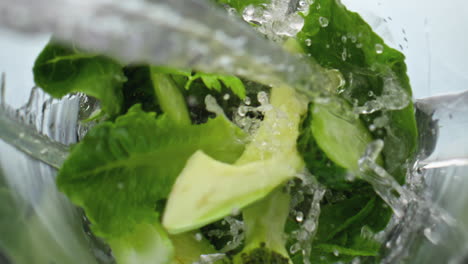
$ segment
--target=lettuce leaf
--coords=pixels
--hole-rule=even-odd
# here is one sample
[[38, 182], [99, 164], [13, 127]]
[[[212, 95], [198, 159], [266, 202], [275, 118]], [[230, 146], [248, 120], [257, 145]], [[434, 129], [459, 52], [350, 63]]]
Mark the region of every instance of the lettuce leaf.
[[51, 41], [40, 54], [36, 60], [33, 69], [35, 83], [45, 91], [54, 97], [59, 98], [73, 92], [82, 92], [88, 95], [95, 97], [101, 101], [102, 109], [111, 116], [120, 114], [123, 102], [122, 86], [126, 79], [121, 65], [109, 58], [94, 54], [84, 52], [69, 48]]
[[69, 157], [59, 172], [57, 183], [60, 189], [76, 204], [83, 207], [92, 224], [92, 230], [96, 235], [106, 238], [115, 238], [132, 231], [137, 224], [146, 223], [153, 224], [159, 221], [159, 212], [155, 209], [158, 201], [166, 198], [177, 176], [183, 168], [187, 159], [197, 150], [202, 150], [209, 155], [223, 162], [234, 162], [243, 151], [243, 132], [223, 117], [212, 119], [201, 125], [178, 125], [164, 115], [155, 118], [155, 113], [145, 113], [139, 104], [129, 110], [127, 114], [117, 118], [115, 123], [105, 122], [93, 128], [81, 142], [74, 146]]

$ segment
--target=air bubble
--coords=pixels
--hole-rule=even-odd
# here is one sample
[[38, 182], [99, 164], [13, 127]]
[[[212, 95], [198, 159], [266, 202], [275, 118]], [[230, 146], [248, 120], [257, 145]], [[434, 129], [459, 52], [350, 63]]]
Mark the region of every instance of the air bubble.
[[296, 217], [296, 221], [298, 222], [302, 222], [304, 219], [304, 215], [303, 213], [299, 211], [298, 213], [297, 211]]

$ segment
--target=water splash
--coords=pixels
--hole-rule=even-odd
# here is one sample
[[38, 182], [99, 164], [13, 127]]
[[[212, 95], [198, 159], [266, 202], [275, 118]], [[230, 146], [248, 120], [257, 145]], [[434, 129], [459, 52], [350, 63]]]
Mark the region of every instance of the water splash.
[[459, 248], [463, 244], [462, 241], [466, 241], [467, 232], [450, 214], [430, 200], [424, 180], [418, 169], [408, 172], [407, 182], [405, 186], [400, 186], [396, 180], [378, 164], [378, 158], [383, 147], [383, 143], [380, 139], [369, 144], [369, 145], [364, 155], [359, 162], [362, 178], [370, 183], [378, 195], [392, 208], [394, 215], [387, 228], [375, 237], [378, 241], [385, 243], [387, 249], [380, 263], [396, 263], [409, 256], [410, 252], [415, 249], [418, 244], [416, 241], [421, 239], [421, 233], [432, 245], [437, 245], [441, 241], [453, 240], [455, 239], [461, 242], [455, 247]]
[[267, 111], [273, 110], [273, 106], [269, 102], [269, 94], [264, 91], [259, 91], [257, 95], [256, 105], [259, 104], [258, 106], [253, 106], [250, 98], [245, 100], [236, 110], [233, 119], [234, 123], [244, 130], [247, 134], [253, 136], [260, 126], [262, 121], [261, 117], [262, 118]]
[[283, 41], [285, 37], [293, 37], [302, 30], [304, 24], [304, 20], [300, 13], [307, 13], [309, 9], [309, 6], [314, 2], [309, 0], [294, 1], [282, 0], [272, 0], [269, 4], [253, 5], [249, 5], [243, 10], [242, 17], [247, 22], [257, 25], [256, 29], [263, 34], [269, 39], [275, 41]]
[[216, 263], [216, 262], [224, 259], [225, 257], [226, 259], [226, 255], [221, 253], [217, 253], [213, 254], [204, 254], [200, 256], [200, 260], [193, 263], [194, 264], [212, 264]]
[[356, 104], [354, 106], [354, 112], [357, 114], [371, 114], [377, 111], [384, 110], [400, 110], [408, 106], [411, 101], [411, 97], [402, 88], [398, 80], [393, 73], [389, 73], [387, 77], [383, 78], [383, 90], [381, 95], [374, 98], [376, 99], [369, 100], [360, 106]]
[[[101, 247], [97, 241], [85, 235], [82, 223], [81, 211], [77, 210], [56, 188], [54, 177], [57, 171], [49, 166], [30, 157], [32, 156], [58, 166], [66, 155], [66, 145], [76, 142], [77, 138], [77, 125], [79, 118], [80, 101], [84, 95], [72, 95], [59, 100], [53, 99], [36, 88], [31, 91], [31, 97], [25, 106], [17, 110], [13, 110], [3, 103], [0, 107], [0, 133], [2, 138], [22, 151], [26, 148], [29, 157], [0, 141], [0, 163], [4, 173], [4, 179], [8, 191], [14, 199], [16, 203], [12, 211], [21, 218], [13, 227], [15, 239], [9, 237], [0, 237], [3, 248], [17, 263], [97, 263], [97, 259], [103, 263], [111, 262], [111, 258], [105, 248]], [[21, 249], [14, 245], [15, 240], [21, 240]], [[53, 142], [49, 138], [62, 143]]]
[[211, 95], [206, 95], [205, 100], [204, 98], [206, 109], [207, 111], [215, 114], [218, 116], [226, 116], [222, 107], [217, 103], [216, 98], [215, 98]]
[[[189, 68], [207, 72], [236, 75], [267, 85], [279, 85], [287, 83], [312, 98], [324, 92], [329, 82], [323, 68], [316, 63], [306, 62], [299, 58], [286, 52], [280, 47], [261, 37], [249, 26], [225, 14], [225, 10], [214, 8], [208, 1], [186, 0], [171, 0], [151, 1], [147, 0], [119, 1], [98, 0], [89, 1], [33, 0], [18, 0], [16, 1], [0, 1], [0, 24], [18, 32], [32, 33], [39, 32], [52, 32], [57, 39], [71, 43], [86, 50], [111, 56], [127, 64], [143, 62], [154, 65], [166, 65], [178, 68]], [[271, 25], [277, 33], [287, 34], [291, 28], [297, 32], [301, 27], [301, 18], [294, 12], [288, 15], [288, 27]], [[282, 1], [275, 1], [276, 5], [283, 6]]]
[[[295, 230], [291, 232], [291, 238], [293, 242], [289, 249], [290, 254], [295, 254], [299, 251], [303, 257], [304, 264], [310, 264], [310, 259], [313, 241], [319, 225], [320, 207], [320, 203], [325, 193], [326, 189], [318, 183], [314, 177], [305, 171], [303, 174], [298, 175], [300, 182], [300, 189], [292, 191], [291, 208], [292, 208], [290, 214], [295, 218], [299, 225], [299, 229]], [[305, 212], [295, 209], [300, 204], [304, 202], [308, 203], [307, 209]], [[290, 185], [295, 182], [290, 182], [289, 188], [294, 187]]]

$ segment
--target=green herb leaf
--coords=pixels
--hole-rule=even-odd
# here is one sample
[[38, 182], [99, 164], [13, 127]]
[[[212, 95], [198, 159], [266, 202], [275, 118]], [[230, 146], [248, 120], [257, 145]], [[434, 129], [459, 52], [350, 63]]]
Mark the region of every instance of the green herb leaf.
[[57, 181], [59, 188], [76, 204], [84, 208], [87, 215], [93, 224], [92, 228], [96, 235], [104, 237], [118, 237], [132, 230], [137, 224], [158, 222], [158, 213], [155, 209], [158, 200], [166, 198], [177, 176], [183, 168], [187, 159], [197, 150], [202, 150], [209, 155], [223, 162], [234, 162], [243, 151], [242, 140], [245, 134], [223, 117], [212, 119], [205, 124], [181, 126], [176, 124], [164, 115], [156, 119], [154, 113], [145, 113], [138, 104], [131, 108], [127, 114], [116, 119], [115, 123], [105, 122], [93, 128], [81, 142], [75, 146], [59, 173]]
[[190, 87], [194, 81], [200, 78], [208, 89], [214, 90], [220, 93], [222, 88], [220, 81], [229, 89], [236, 95], [241, 99], [244, 99], [246, 95], [245, 87], [242, 81], [238, 78], [234, 76], [231, 76], [215, 74], [201, 73], [199, 72], [192, 76], [190, 76], [188, 81], [185, 86], [186, 89], [190, 89]]
[[242, 81], [238, 78], [234, 76], [207, 73], [197, 72], [192, 75], [191, 71], [184, 70], [180, 70], [161, 66], [152, 67], [153, 72], [163, 73], [167, 74], [183, 76], [187, 78], [185, 85], [185, 89], [189, 90], [193, 82], [199, 79], [201, 79], [203, 83], [208, 89], [213, 90], [220, 92], [222, 91], [221, 81], [225, 87], [229, 89], [236, 95], [240, 98], [244, 99], [246, 95], [246, 90], [244, 85]]
[[106, 57], [83, 52], [69, 48], [53, 42], [50, 42], [44, 49], [36, 60], [33, 70], [36, 84], [48, 93], [54, 97], [59, 98], [69, 93], [76, 92], [83, 92], [100, 100], [104, 111], [112, 116], [120, 113], [123, 102], [122, 89], [122, 84], [126, 79], [121, 66], [116, 62]]

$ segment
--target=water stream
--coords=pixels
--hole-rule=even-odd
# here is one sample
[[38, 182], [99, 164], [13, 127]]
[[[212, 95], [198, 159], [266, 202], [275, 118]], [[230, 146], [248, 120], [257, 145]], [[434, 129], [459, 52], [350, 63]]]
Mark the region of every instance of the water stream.
[[311, 97], [319, 96], [326, 91], [329, 84], [329, 74], [316, 63], [303, 61], [299, 58], [286, 52], [278, 45], [261, 37], [248, 25], [233, 17], [227, 16], [225, 10], [215, 7], [207, 1], [193, 0], [166, 0], [154, 1], [144, 0], [122, 1], [96, 0], [75, 1], [47, 0], [19, 0], [13, 1], [1, 0], [0, 5], [0, 24], [10, 29], [29, 34], [40, 32], [53, 33], [56, 38], [67, 42], [71, 42], [81, 48], [109, 55], [126, 63], [147, 63], [155, 65], [164, 65], [182, 68], [190, 68], [208, 72], [226, 73], [241, 76], [267, 85], [287, 83]]

